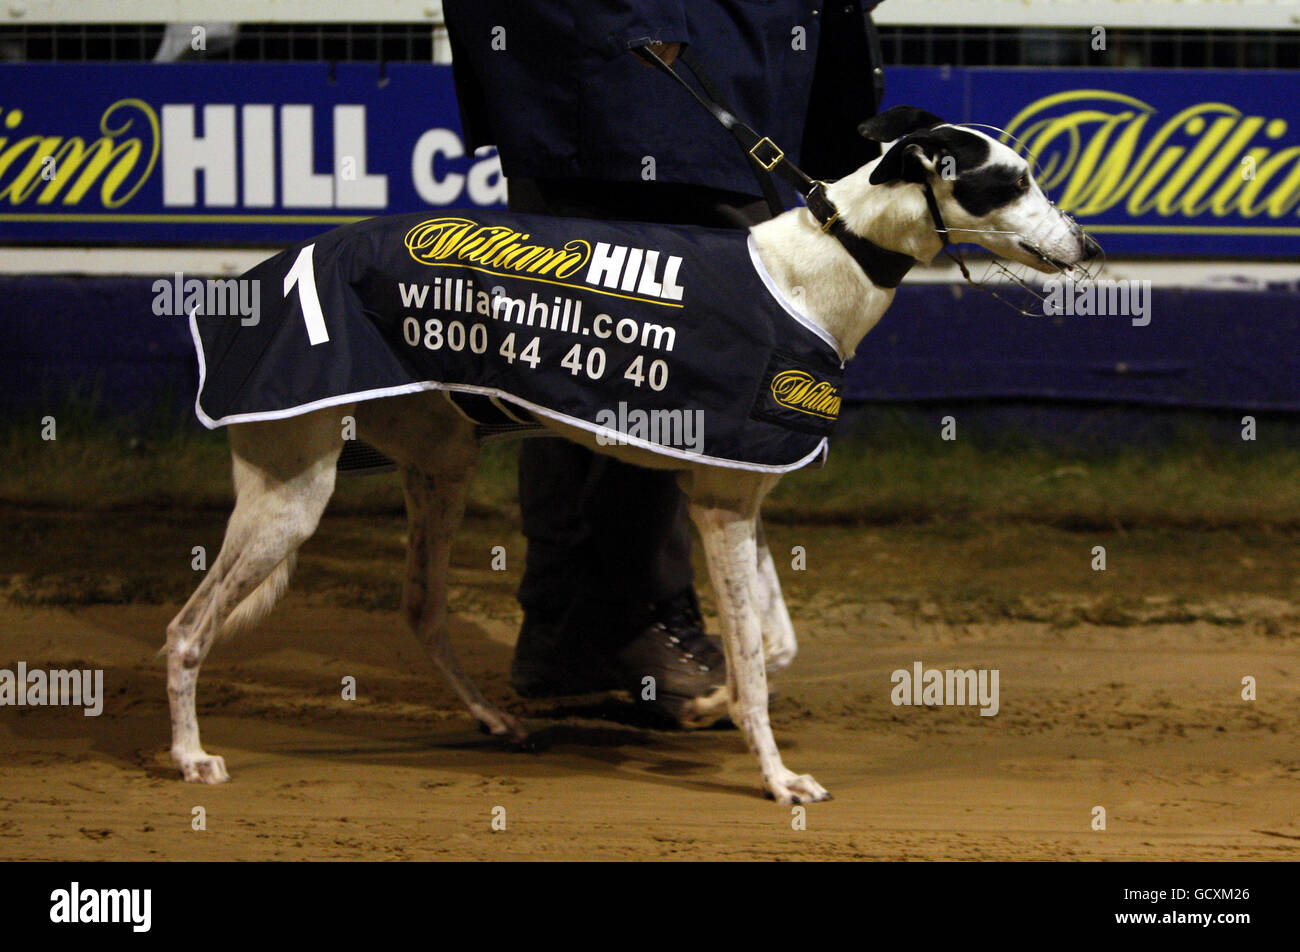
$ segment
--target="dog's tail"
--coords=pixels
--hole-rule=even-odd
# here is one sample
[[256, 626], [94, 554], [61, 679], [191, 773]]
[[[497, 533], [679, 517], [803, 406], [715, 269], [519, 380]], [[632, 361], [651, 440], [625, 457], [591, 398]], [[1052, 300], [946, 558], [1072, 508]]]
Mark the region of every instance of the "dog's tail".
[[229, 615], [218, 634], [218, 640], [224, 640], [239, 631], [255, 625], [267, 615], [283, 595], [288, 586], [291, 575], [296, 563], [296, 550], [285, 557], [258, 586]]

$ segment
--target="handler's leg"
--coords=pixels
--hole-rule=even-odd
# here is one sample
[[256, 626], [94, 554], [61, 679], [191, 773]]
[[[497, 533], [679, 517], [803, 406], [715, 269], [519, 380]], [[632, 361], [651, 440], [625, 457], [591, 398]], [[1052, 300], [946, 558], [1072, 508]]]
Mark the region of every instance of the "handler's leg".
[[[692, 701], [721, 690], [725, 664], [718, 645], [705, 635], [692, 584], [689, 529], [684, 498], [672, 474], [629, 466], [561, 440], [533, 439], [521, 448], [520, 497], [528, 554], [519, 597], [526, 614], [512, 666], [511, 682], [524, 697], [553, 696], [623, 688], [652, 708], [688, 726], [698, 726]], [[646, 691], [646, 677], [653, 678], [654, 691]]]
[[[520, 500], [529, 552], [519, 597], [526, 614], [512, 668], [512, 684], [524, 696], [545, 696], [617, 688], [633, 689], [633, 696], [686, 726], [699, 726], [701, 701], [715, 698], [724, 687], [724, 659], [717, 640], [706, 636], [693, 585], [690, 532], [685, 499], [671, 474], [637, 468], [560, 441], [538, 439], [525, 442], [520, 455]], [[622, 182], [515, 179], [510, 182], [510, 208], [517, 212], [741, 228], [767, 217], [765, 205], [749, 196], [696, 186]], [[655, 698], [646, 698], [641, 687], [646, 676], [655, 678]]]
[[623, 641], [615, 660], [621, 685], [639, 700], [689, 728], [713, 722], [721, 716], [726, 663], [719, 642], [706, 636], [693, 581], [688, 504], [674, 473], [640, 468], [606, 457], [598, 457], [594, 465], [601, 473], [584, 500], [584, 523], [587, 527], [585, 591], [578, 596], [588, 604], [598, 604], [601, 593], [613, 594], [625, 608], [628, 633], [623, 639], [609, 638], [611, 646]]
[[[579, 446], [560, 439], [534, 438], [521, 443], [519, 467], [519, 491], [523, 532], [527, 540], [525, 567], [518, 598], [525, 615], [511, 667], [511, 684], [524, 697], [545, 697], [607, 690], [618, 686], [610, 665], [612, 654], [607, 633], [599, 624], [579, 625], [574, 615], [588, 561], [584, 544], [587, 537], [582, 503], [595, 477], [595, 455]], [[613, 605], [605, 615], [617, 615]]]

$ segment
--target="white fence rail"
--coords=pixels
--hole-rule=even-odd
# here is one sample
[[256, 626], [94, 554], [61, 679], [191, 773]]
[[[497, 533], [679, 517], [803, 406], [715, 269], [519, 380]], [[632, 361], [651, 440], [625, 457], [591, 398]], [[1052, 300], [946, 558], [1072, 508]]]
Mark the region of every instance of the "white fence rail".
[[[884, 26], [1085, 27], [1168, 29], [1300, 30], [1300, 0], [1045, 0], [892, 0], [877, 8], [874, 19]], [[442, 0], [387, 0], [365, 4], [350, 0], [6, 0], [0, 20], [9, 24], [210, 22], [219, 21], [258, 23], [283, 22], [306, 23], [348, 22], [441, 23]]]

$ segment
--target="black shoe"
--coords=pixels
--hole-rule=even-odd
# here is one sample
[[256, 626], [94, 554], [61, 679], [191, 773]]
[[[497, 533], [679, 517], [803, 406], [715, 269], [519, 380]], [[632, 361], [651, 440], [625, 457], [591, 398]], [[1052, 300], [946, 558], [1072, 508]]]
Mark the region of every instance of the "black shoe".
[[625, 688], [640, 706], [669, 718], [680, 726], [690, 728], [706, 726], [725, 716], [725, 659], [719, 640], [705, 634], [702, 619], [694, 593], [689, 591], [653, 606], [649, 624], [616, 655], [617, 667]]
[[622, 686], [617, 672], [610, 663], [609, 651], [593, 650], [585, 644], [586, 640], [573, 635], [574, 612], [558, 616], [545, 616], [532, 612], [526, 612], [514, 652], [510, 673], [510, 684], [522, 698], [544, 698], [593, 693], [614, 690]]
[[523, 698], [551, 698], [626, 689], [639, 706], [685, 728], [705, 727], [725, 717], [725, 659], [718, 639], [706, 635], [694, 592], [688, 591], [637, 612], [614, 604], [576, 603], [560, 616], [526, 611], [511, 666], [510, 684]]

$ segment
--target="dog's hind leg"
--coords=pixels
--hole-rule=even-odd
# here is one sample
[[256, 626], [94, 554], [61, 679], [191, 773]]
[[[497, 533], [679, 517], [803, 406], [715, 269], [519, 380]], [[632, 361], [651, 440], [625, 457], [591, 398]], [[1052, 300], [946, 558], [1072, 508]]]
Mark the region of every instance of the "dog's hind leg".
[[514, 719], [487, 701], [459, 664], [450, 645], [448, 586], [452, 545], [464, 512], [466, 495], [478, 461], [478, 446], [472, 427], [441, 394], [425, 392], [361, 405], [358, 409], [360, 435], [401, 465], [408, 516], [408, 550], [403, 598], [404, 614], [417, 639], [475, 718], [492, 734], [521, 740], [526, 736]]
[[412, 465], [403, 465], [402, 471], [409, 521], [409, 534], [406, 576], [403, 601], [407, 621], [435, 664], [473, 715], [490, 734], [522, 741], [526, 734], [513, 718], [487, 701], [469, 676], [461, 669], [450, 644], [448, 585], [452, 544], [464, 512], [465, 498], [474, 468], [472, 456], [463, 466], [455, 465], [453, 459], [443, 458], [437, 474], [430, 474]]
[[743, 495], [734, 472], [698, 470], [690, 478], [691, 513], [704, 546], [722, 628], [727, 667], [728, 700], [731, 717], [758, 758], [765, 792], [782, 805], [829, 799], [829, 793], [809, 775], [799, 775], [784, 766], [770, 727], [760, 599], [756, 518], [762, 498], [775, 480], [755, 479]]
[[201, 746], [196, 710], [196, 688], [200, 666], [217, 638], [256, 621], [269, 610], [285, 588], [297, 548], [311, 535], [333, 490], [336, 459], [342, 445], [340, 417], [350, 412], [347, 408], [335, 408], [281, 421], [243, 424], [230, 428], [236, 500], [220, 553], [196, 591], [168, 627], [166, 651], [172, 728], [171, 756], [187, 781], [219, 783], [228, 779], [224, 758], [206, 753]]
[[778, 672], [788, 667], [797, 653], [797, 641], [782, 591], [774, 560], [767, 543], [761, 517], [756, 517], [756, 532], [759, 590], [758, 608], [760, 615], [765, 662], [769, 672]]

